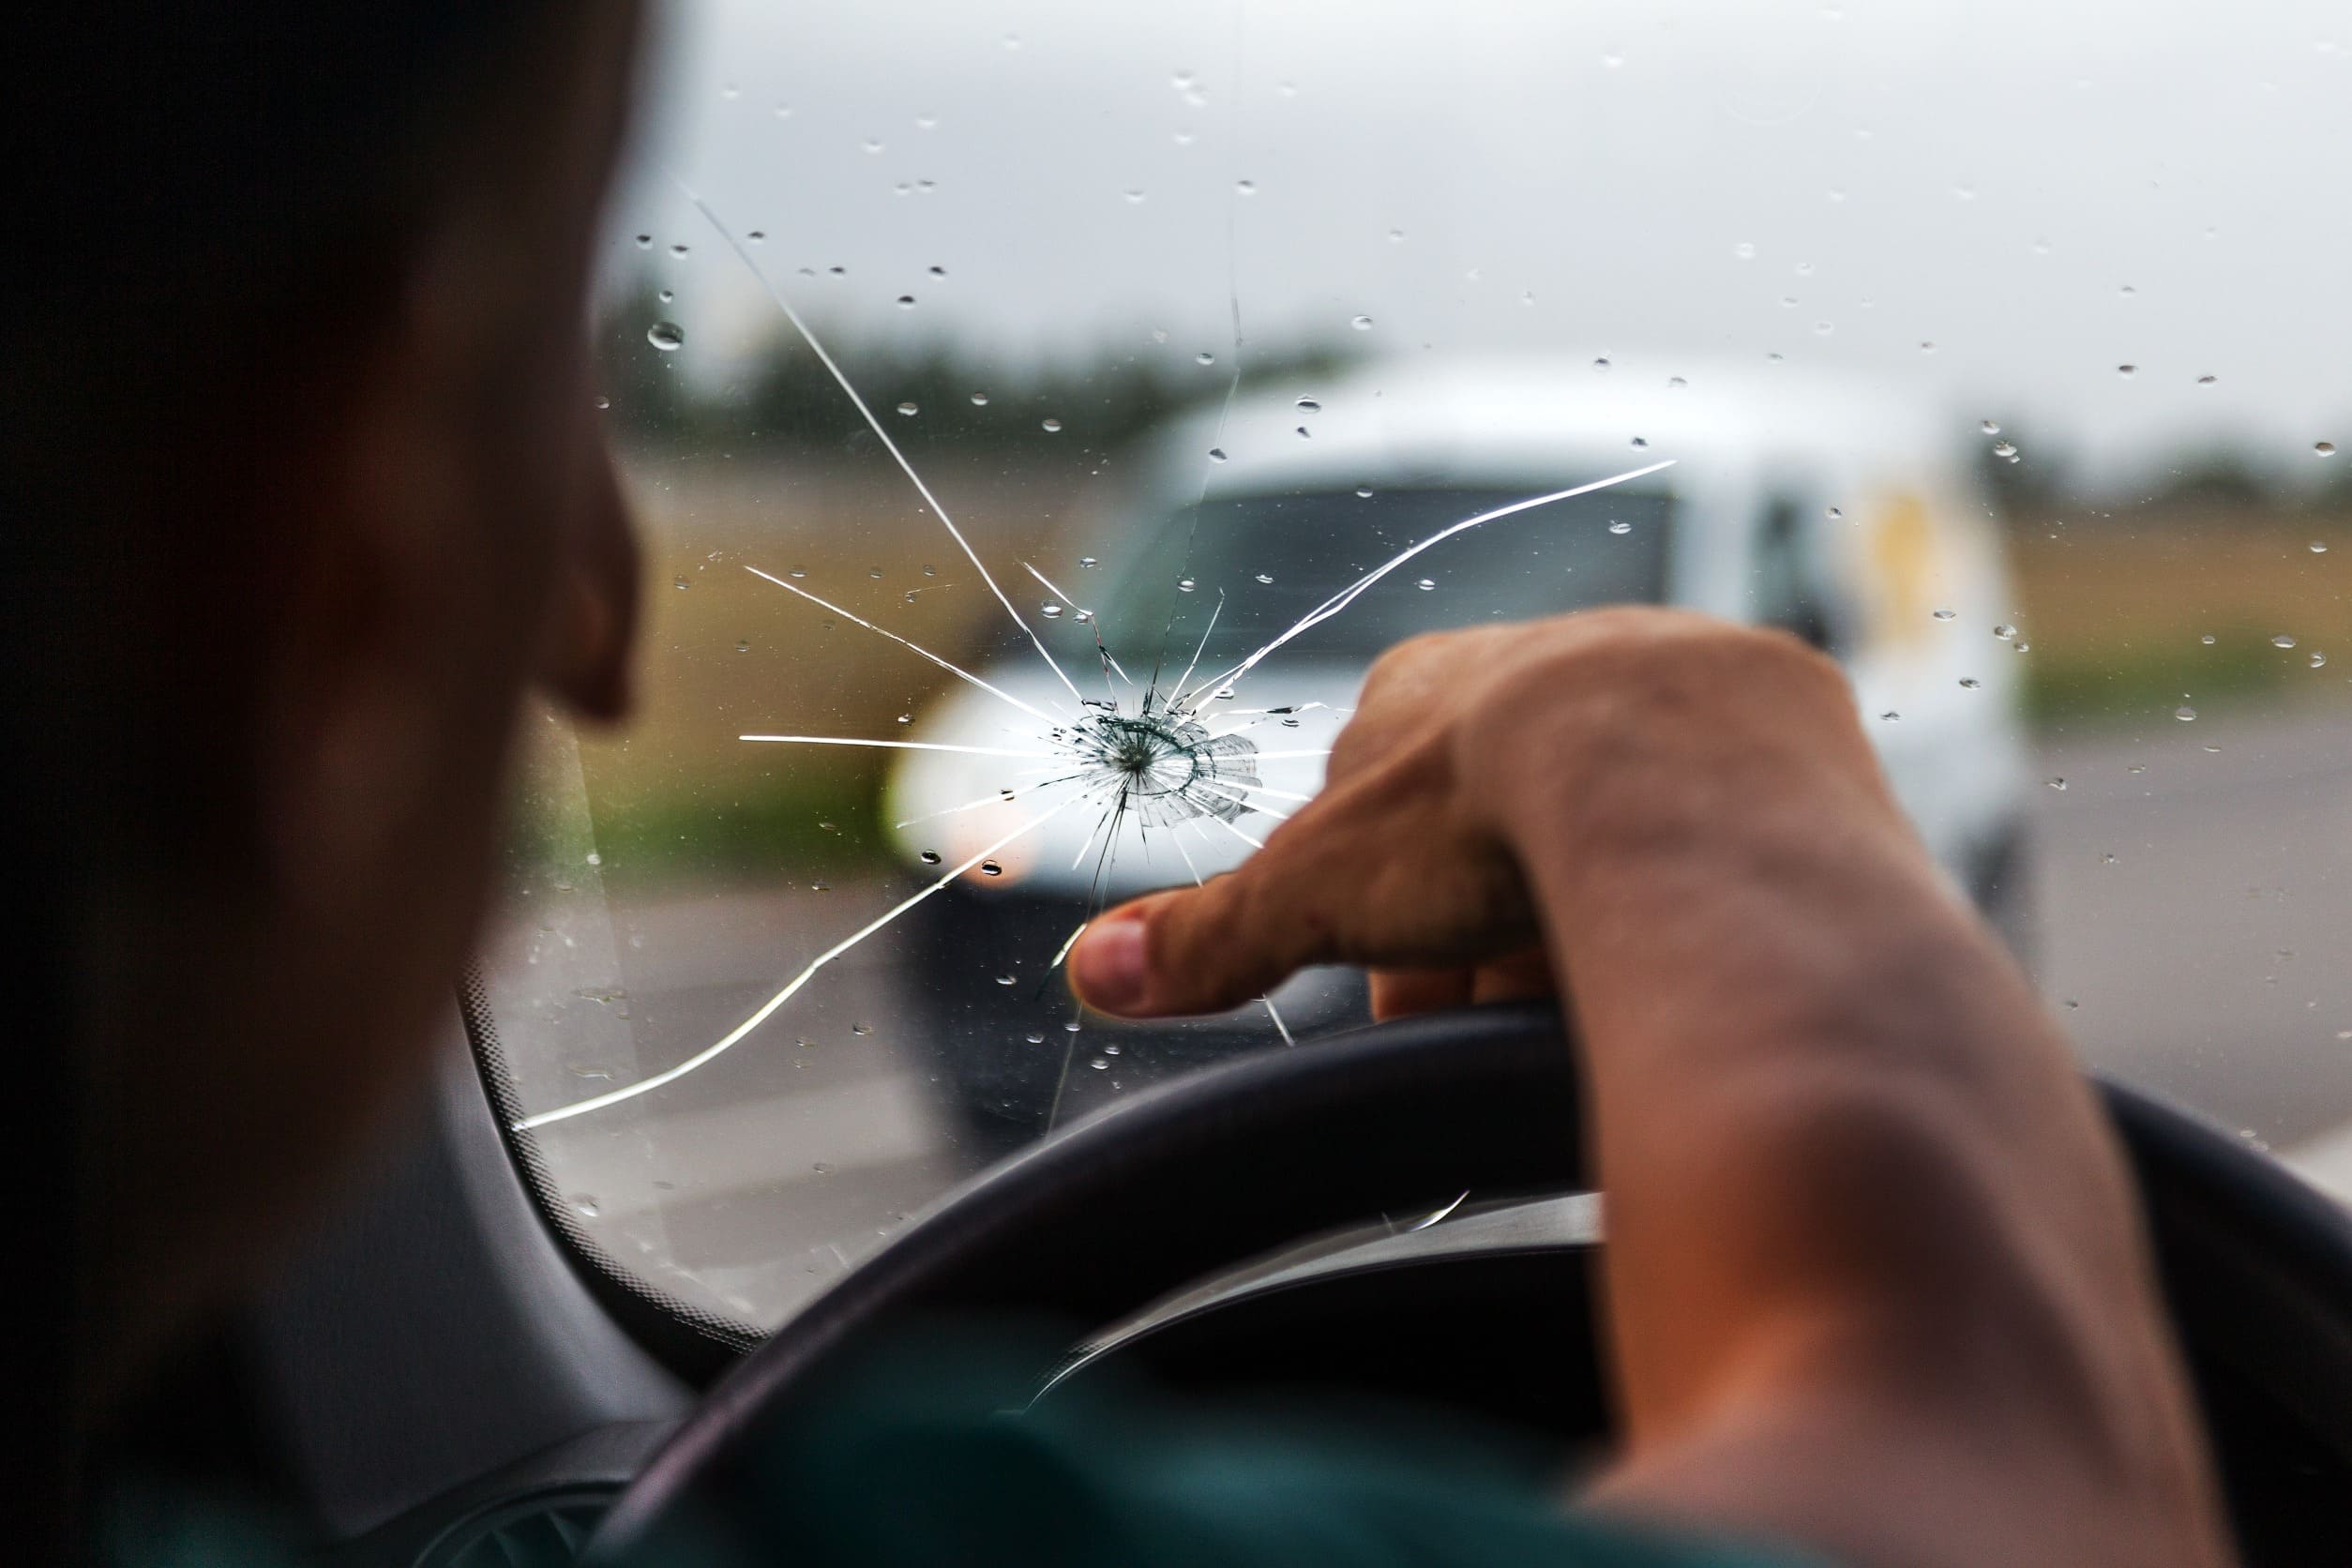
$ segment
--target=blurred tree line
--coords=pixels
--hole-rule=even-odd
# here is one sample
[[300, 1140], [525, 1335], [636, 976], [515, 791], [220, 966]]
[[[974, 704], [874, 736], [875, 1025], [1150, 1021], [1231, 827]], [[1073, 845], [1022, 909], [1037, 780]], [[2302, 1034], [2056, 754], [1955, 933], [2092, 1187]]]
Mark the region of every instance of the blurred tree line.
[[[2088, 501], [2065, 451], [2039, 446], [2029, 433], [2006, 435], [2000, 444], [1987, 440], [1979, 450], [1980, 470], [2003, 517], [2013, 522], [2037, 522], [2058, 517], [2101, 517], [2127, 513], [2138, 517], [2170, 517], [2209, 522], [2231, 517], [2254, 519], [2292, 515], [2352, 522], [2352, 467], [2333, 459], [2321, 485], [2293, 482], [2291, 474], [2262, 466], [2242, 449], [2218, 445], [2187, 450], [2149, 473], [2130, 491]], [[2014, 457], [2002, 454], [2003, 445], [2014, 447]]]
[[[1170, 354], [1108, 348], [1082, 361], [1018, 369], [936, 338], [913, 347], [870, 340], [819, 324], [816, 328], [879, 418], [906, 427], [925, 449], [984, 446], [1015, 459], [1027, 451], [1040, 459], [1114, 449], [1186, 405], [1223, 392], [1227, 380]], [[714, 382], [690, 374], [680, 352], [665, 352], [649, 342], [648, 329], [673, 312], [651, 279], [613, 295], [595, 328], [601, 380], [611, 402], [613, 428], [625, 445], [638, 449], [790, 452], [803, 457], [831, 448], [849, 453], [871, 446], [874, 438], [836, 382], [805, 343], [780, 333], [734, 377]], [[1321, 376], [1341, 369], [1358, 355], [1327, 341], [1250, 346], [1244, 356], [1244, 384]]]

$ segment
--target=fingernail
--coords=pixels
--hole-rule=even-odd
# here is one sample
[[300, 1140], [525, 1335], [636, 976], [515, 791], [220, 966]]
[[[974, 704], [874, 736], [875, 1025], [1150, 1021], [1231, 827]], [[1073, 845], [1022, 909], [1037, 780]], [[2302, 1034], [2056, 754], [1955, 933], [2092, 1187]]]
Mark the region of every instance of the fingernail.
[[1140, 920], [1125, 919], [1098, 924], [1085, 934], [1072, 954], [1071, 963], [1077, 989], [1086, 1003], [1115, 1014], [1133, 1008], [1143, 1001], [1149, 981], [1144, 926]]

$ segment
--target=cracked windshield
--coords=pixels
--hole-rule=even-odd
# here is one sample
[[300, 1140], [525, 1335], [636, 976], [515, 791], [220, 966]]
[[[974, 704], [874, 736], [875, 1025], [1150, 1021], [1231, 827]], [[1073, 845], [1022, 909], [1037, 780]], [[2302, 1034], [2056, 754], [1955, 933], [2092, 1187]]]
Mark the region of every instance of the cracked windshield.
[[1310, 971], [1231, 1015], [1142, 1028], [1080, 1011], [1058, 966], [1103, 901], [1216, 875], [1311, 798], [1371, 659], [1413, 633], [1629, 601], [1665, 601], [1787, 628], [1841, 660], [1896, 791], [1934, 853], [2028, 965], [2089, 1064], [2170, 1095], [2352, 1193], [2352, 392], [2338, 300], [2352, 223], [2306, 155], [2352, 135], [2352, 28], [2334, 6], [1591, 3], [1079, 5], [881, 0], [782, 6], [706, 0], [670, 10], [601, 259], [601, 394], [648, 550], [638, 717], [609, 734], [538, 720], [521, 762], [506, 885], [479, 964], [515, 1130], [568, 1229], [652, 1288], [738, 1324], [771, 1328], [959, 1179], [1120, 1097], [1241, 1052], [1298, 1048], [1365, 1017], [1360, 974]]

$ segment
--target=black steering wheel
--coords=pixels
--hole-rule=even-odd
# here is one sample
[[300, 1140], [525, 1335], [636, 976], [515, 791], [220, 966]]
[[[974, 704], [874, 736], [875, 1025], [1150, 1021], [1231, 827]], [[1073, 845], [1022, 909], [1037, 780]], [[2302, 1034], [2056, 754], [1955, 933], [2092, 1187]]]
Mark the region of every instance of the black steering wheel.
[[[1511, 1004], [1422, 1016], [1229, 1063], [1128, 1099], [974, 1178], [799, 1315], [723, 1379], [620, 1498], [596, 1534], [585, 1561], [618, 1562], [674, 1508], [724, 1481], [732, 1453], [837, 1368], [921, 1319], [945, 1313], [1013, 1314], [1106, 1324], [1224, 1266], [1380, 1211], [1440, 1203], [1455, 1193], [1566, 1192], [1584, 1184], [1573, 1052], [1550, 1006]], [[2133, 1090], [2103, 1082], [2098, 1088], [2130, 1153], [2172, 1311], [2187, 1348], [2249, 1564], [2352, 1562], [2352, 1217], [2243, 1143]]]

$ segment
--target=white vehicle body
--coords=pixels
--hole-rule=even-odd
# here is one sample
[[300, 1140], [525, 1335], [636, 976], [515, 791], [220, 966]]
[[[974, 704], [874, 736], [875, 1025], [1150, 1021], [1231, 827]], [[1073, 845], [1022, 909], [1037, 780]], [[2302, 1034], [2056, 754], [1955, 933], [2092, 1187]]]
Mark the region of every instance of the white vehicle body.
[[[1185, 665], [1218, 594], [1228, 596], [1226, 625], [1200, 654], [1196, 686], [1267, 640], [1234, 635], [1234, 604], [1256, 585], [1236, 570], [1160, 597], [1184, 611], [1174, 626], [1118, 625], [1113, 606], [1139, 601], [1136, 575], [1162, 571], [1172, 589], [1193, 506], [1248, 497], [1332, 497], [1438, 489], [1531, 497], [1670, 459], [1673, 465], [1610, 493], [1671, 505], [1656, 597], [1742, 622], [1799, 620], [1842, 660], [1893, 786], [1928, 845], [1963, 885], [1981, 892], [1980, 863], [2013, 835], [2023, 773], [2015, 612], [1986, 498], [1966, 463], [1966, 437], [1937, 411], [1882, 388], [1776, 367], [1688, 368], [1685, 384], [1555, 360], [1440, 364], [1389, 359], [1315, 384], [1248, 396], [1175, 419], [1149, 443], [1116, 514], [1096, 517], [1039, 569], [1094, 618], [1041, 613], [1050, 596], [1023, 572], [999, 572], [1008, 593], [1082, 692], [1134, 710], [1156, 657], [1165, 682]], [[1074, 807], [996, 852], [995, 889], [1080, 903], [1207, 876], [1239, 863], [1274, 822], [1262, 812], [1123, 835], [1108, 859], [1096, 810]], [[1246, 729], [1262, 751], [1258, 776], [1273, 792], [1311, 796], [1328, 746], [1363, 682], [1369, 654], [1346, 647], [1340, 617], [1280, 648], [1201, 712], [1214, 731]], [[972, 753], [914, 750], [897, 765], [887, 808], [910, 865], [926, 851], [954, 865], [1030, 820], [1051, 796], [1025, 794], [1058, 764]], [[959, 683], [920, 718], [910, 738], [953, 746], [1017, 749], [1029, 718], [990, 694]], [[1082, 711], [1033, 648], [1021, 646], [977, 673], [1007, 695], [1057, 716]], [[1393, 537], [1369, 552], [1334, 535], [1310, 606], [1411, 542]], [[1464, 625], [1485, 618], [1478, 583], [1447, 580], [1444, 614]], [[1482, 526], [1539, 539], [1559, 523], [1540, 506]], [[1451, 539], [1396, 568], [1404, 592], [1444, 568]], [[1104, 675], [1093, 645], [1096, 626], [1134, 686]], [[1009, 788], [1017, 798], [955, 812], [949, 809]], [[1286, 815], [1297, 803], [1271, 793], [1256, 802]], [[1574, 527], [1604, 526], [1590, 506]]]

